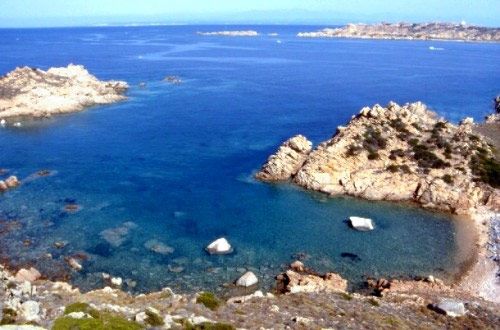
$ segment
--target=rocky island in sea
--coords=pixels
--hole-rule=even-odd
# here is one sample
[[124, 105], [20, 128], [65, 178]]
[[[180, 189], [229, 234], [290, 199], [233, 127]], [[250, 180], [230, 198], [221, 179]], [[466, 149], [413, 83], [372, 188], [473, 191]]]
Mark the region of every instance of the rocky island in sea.
[[70, 64], [66, 67], [51, 68], [46, 71], [40, 69], [27, 67], [19, 67], [0, 78], [0, 119], [6, 120], [7, 118], [20, 117], [40, 118], [53, 115], [80, 111], [92, 106], [117, 102], [125, 99], [124, 93], [128, 88], [127, 83], [122, 81], [101, 81], [87, 71], [83, 66]]
[[331, 195], [345, 194], [373, 200], [412, 201], [428, 208], [437, 209], [463, 214], [471, 214], [477, 207], [485, 205], [492, 209], [500, 210], [500, 196], [497, 189], [500, 185], [500, 165], [495, 158], [494, 149], [484, 138], [473, 132], [473, 122], [471, 118], [464, 119], [458, 126], [450, 123], [439, 117], [422, 103], [418, 102], [401, 106], [393, 102], [384, 107], [377, 105], [371, 108], [365, 107], [344, 127], [338, 127], [335, 135], [312, 149], [312, 143], [303, 136], [295, 136], [284, 142], [275, 155], [272, 155], [256, 176], [260, 180], [269, 181], [291, 180], [299, 186]]
[[381, 23], [377, 24], [351, 24], [338, 28], [326, 28], [319, 31], [298, 33], [297, 37], [314, 38], [352, 38], [375, 39], [397, 39], [420, 40], [450, 40], [471, 41], [496, 42], [500, 41], [500, 28], [483, 27], [464, 24], [442, 23]]
[[205, 36], [219, 36], [240, 37], [252, 37], [259, 36], [259, 32], [252, 30], [243, 30], [239, 31], [224, 31], [204, 32], [197, 32], [198, 35]]

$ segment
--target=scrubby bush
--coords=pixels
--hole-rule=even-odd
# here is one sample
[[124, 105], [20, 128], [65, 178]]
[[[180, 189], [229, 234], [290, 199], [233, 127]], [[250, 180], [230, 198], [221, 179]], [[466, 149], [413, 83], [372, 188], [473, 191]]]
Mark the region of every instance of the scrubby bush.
[[441, 159], [434, 153], [429, 150], [428, 146], [422, 144], [418, 144], [413, 147], [414, 157], [420, 167], [425, 168], [436, 168], [436, 169], [448, 167], [451, 165]]
[[399, 171], [399, 166], [394, 164], [392, 164], [390, 165], [385, 169], [393, 173], [395, 173]]
[[203, 292], [197, 297], [196, 302], [202, 304], [208, 308], [212, 310], [216, 310], [221, 304], [220, 300], [212, 293], [210, 292]]
[[377, 151], [370, 151], [368, 154], [367, 158], [370, 160], [376, 160], [380, 158], [380, 156]]
[[387, 140], [382, 136], [381, 132], [370, 127], [367, 127], [366, 132], [365, 130], [364, 136], [363, 147], [370, 152], [371, 151], [377, 151], [381, 149], [385, 149], [387, 145]]
[[350, 157], [355, 156], [359, 154], [363, 148], [363, 147], [360, 146], [356, 144], [352, 144], [347, 147], [346, 156]]
[[488, 157], [485, 153], [476, 152], [476, 154], [471, 157], [469, 164], [471, 170], [477, 181], [480, 181], [488, 184], [496, 188], [500, 188], [500, 164], [494, 157]]
[[453, 184], [454, 182], [454, 180], [451, 175], [447, 174], [445, 174], [442, 178], [443, 181], [448, 184]]

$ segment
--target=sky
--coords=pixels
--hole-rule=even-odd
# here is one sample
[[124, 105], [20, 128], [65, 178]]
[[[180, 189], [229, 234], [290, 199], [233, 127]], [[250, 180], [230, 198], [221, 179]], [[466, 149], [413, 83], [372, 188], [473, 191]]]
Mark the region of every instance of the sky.
[[40, 27], [110, 25], [117, 25], [134, 23], [187, 24], [302, 24], [329, 25], [361, 22], [370, 23], [383, 21], [390, 22], [407, 21], [416, 22], [435, 21], [458, 22], [465, 21], [471, 24], [490, 26], [499, 26], [500, 0], [308, 0], [255, 0], [251, 1], [239, 0], [69, 0], [0, 0], [0, 27]]

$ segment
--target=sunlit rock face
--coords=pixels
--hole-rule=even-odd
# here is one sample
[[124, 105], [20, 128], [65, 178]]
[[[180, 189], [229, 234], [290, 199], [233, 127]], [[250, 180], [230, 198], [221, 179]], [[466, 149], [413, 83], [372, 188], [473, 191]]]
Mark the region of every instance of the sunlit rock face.
[[91, 106], [102, 104], [109, 104], [126, 99], [124, 94], [128, 87], [127, 83], [122, 81], [101, 81], [87, 71], [83, 66], [70, 64], [66, 67], [52, 68], [46, 71], [40, 69], [25, 67], [17, 68], [0, 78], [0, 118], [19, 117], [45, 117], [58, 114], [80, 111]]
[[[441, 119], [423, 104], [419, 102], [401, 106], [392, 102], [385, 107], [378, 105], [363, 108], [345, 127], [339, 127], [336, 134], [330, 139], [320, 144], [310, 153], [305, 137], [295, 137], [286, 141], [274, 155], [270, 157], [255, 177], [265, 181], [277, 181], [285, 179], [291, 179], [300, 186], [332, 195], [345, 194], [373, 200], [414, 201], [425, 207], [466, 214], [479, 205], [488, 204], [498, 207], [498, 191], [488, 185], [488, 178], [482, 174], [483, 162], [494, 161], [493, 151], [483, 138], [472, 133], [472, 123], [466, 120], [457, 126]], [[293, 148], [292, 143], [297, 138], [303, 148]]]

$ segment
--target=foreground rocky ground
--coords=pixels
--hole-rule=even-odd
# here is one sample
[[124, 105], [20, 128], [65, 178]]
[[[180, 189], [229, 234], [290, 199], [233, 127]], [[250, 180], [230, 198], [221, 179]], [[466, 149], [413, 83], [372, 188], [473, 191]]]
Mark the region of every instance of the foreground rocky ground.
[[101, 104], [110, 104], [125, 99], [124, 93], [128, 87], [127, 83], [120, 81], [101, 81], [91, 74], [82, 66], [70, 64], [66, 67], [52, 68], [46, 71], [27, 67], [17, 68], [0, 78], [0, 119], [4, 126], [12, 117], [45, 117], [57, 114], [80, 111], [88, 107]]
[[418, 24], [406, 23], [381, 23], [372, 25], [362, 24], [349, 24], [343, 27], [334, 29], [328, 28], [314, 32], [302, 32], [298, 34], [299, 37], [318, 38], [355, 38], [378, 39], [405, 39], [436, 40], [486, 41], [492, 41], [496, 42], [500, 41], [500, 29], [474, 26], [462, 24], [442, 23], [422, 23]]
[[[277, 292], [264, 294], [258, 291], [250, 295], [223, 300], [210, 293], [201, 293], [190, 295], [179, 295], [166, 288], [159, 292], [134, 296], [110, 287], [83, 294], [66, 283], [41, 280], [35, 270], [27, 270], [13, 276], [4, 269], [0, 269], [0, 295], [2, 299], [1, 324], [27, 324], [56, 329], [142, 329], [146, 328], [165, 329], [308, 329], [336, 328], [373, 329], [495, 329], [500, 319], [498, 305], [451, 289], [433, 277], [413, 282], [379, 280], [368, 281], [366, 295], [347, 293], [346, 288], [347, 282], [333, 273], [321, 277], [310, 273], [300, 265], [295, 264], [294, 269], [278, 276]], [[249, 288], [249, 293], [256, 289]]]

